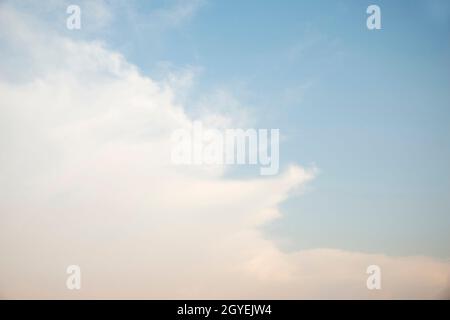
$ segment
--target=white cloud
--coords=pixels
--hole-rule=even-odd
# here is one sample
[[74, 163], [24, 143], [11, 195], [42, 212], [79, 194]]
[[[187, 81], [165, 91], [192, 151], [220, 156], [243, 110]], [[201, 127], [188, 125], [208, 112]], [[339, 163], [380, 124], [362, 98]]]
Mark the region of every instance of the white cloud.
[[[13, 48], [22, 54], [0, 65], [0, 177], [0, 220], [0, 296], [8, 298], [335, 298], [425, 298], [434, 297], [446, 288], [449, 264], [427, 257], [393, 257], [320, 249], [290, 253], [281, 252], [271, 241], [265, 239], [258, 227], [280, 216], [277, 206], [295, 190], [314, 177], [314, 172], [294, 165], [277, 178], [246, 180], [224, 180], [222, 171], [211, 172], [198, 167], [182, 168], [170, 166], [170, 136], [173, 130], [190, 125], [191, 121], [182, 107], [174, 102], [177, 93], [170, 84], [157, 82], [142, 75], [119, 54], [108, 50], [98, 43], [74, 41], [48, 31], [39, 22], [26, 19], [8, 5], [0, 8], [0, 32], [5, 50], [0, 57], [7, 56]], [[365, 289], [366, 267], [371, 264], [381, 265], [383, 272], [383, 291], [375, 293]], [[80, 265], [82, 272], [82, 290], [77, 293], [65, 289], [66, 267], [72, 264]]]

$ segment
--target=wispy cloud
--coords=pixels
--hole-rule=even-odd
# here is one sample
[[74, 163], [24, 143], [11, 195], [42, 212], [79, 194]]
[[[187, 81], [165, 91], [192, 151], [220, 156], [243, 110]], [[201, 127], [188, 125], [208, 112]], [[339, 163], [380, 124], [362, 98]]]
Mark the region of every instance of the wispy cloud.
[[176, 27], [190, 19], [197, 13], [200, 8], [206, 4], [206, 0], [189, 0], [187, 1], [177, 0], [164, 7], [156, 9], [150, 13], [150, 17], [156, 21], [163, 26], [170, 27]]

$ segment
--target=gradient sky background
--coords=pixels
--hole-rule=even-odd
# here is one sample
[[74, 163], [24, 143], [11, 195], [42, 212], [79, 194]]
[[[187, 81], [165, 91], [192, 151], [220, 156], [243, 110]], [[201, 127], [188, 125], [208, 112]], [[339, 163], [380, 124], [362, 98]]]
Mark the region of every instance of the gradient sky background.
[[[348, 289], [349, 297], [366, 297], [365, 268], [378, 260], [390, 268], [391, 287], [383, 297], [432, 296], [446, 284], [450, 244], [450, 2], [446, 0], [346, 1], [169, 0], [147, 1], [82, 1], [82, 30], [66, 30], [67, 2], [0, 1], [0, 91], [3, 95], [0, 169], [4, 175], [0, 187], [6, 195], [1, 205], [0, 252], [11, 259], [1, 264], [0, 295], [11, 296], [32, 295], [40, 290], [39, 283], [51, 283], [43, 296], [71, 296], [63, 286], [65, 274], [60, 272], [71, 261], [80, 261], [94, 285], [85, 291], [87, 297], [143, 296], [148, 297], [253, 297], [263, 289], [267, 296], [298, 297], [296, 289], [307, 297], [348, 297], [340, 292]], [[168, 146], [150, 134], [161, 130], [205, 116], [210, 112], [231, 117], [233, 125], [280, 129], [282, 137], [280, 149], [281, 174], [273, 180], [258, 176], [259, 167], [231, 167], [225, 176], [196, 176], [159, 165], [161, 154], [154, 155], [145, 143]], [[382, 30], [368, 30], [366, 9], [371, 3], [381, 6]], [[216, 238], [225, 241], [223, 261], [217, 257]], [[319, 170], [313, 179], [305, 170], [287, 170], [292, 165]], [[109, 281], [122, 272], [127, 288]], [[229, 278], [249, 289], [236, 294]], [[164, 83], [173, 91], [175, 102], [167, 100]], [[125, 63], [117, 68], [115, 51], [123, 55]], [[289, 193], [296, 184], [303, 187], [303, 195]], [[281, 219], [274, 219], [280, 199], [287, 199], [280, 204]], [[147, 142], [136, 134], [140, 132], [150, 132]], [[38, 279], [32, 285], [25, 283], [25, 276]], [[149, 109], [160, 113], [147, 120]], [[251, 211], [267, 213], [256, 219]], [[35, 243], [45, 249], [37, 254]], [[179, 120], [181, 109], [188, 117]], [[234, 265], [241, 267], [234, 278]], [[119, 118], [108, 117], [117, 110]], [[149, 288], [144, 280], [156, 283]]]
[[[444, 0], [384, 1], [288, 1], [283, 3], [254, 1], [192, 1], [188, 3], [168, 1], [135, 1], [133, 14], [118, 2], [109, 26], [88, 36], [100, 36], [108, 45], [121, 52], [147, 75], [157, 78], [161, 69], [179, 70], [190, 69], [196, 71], [195, 84], [184, 101], [189, 109], [200, 94], [222, 95], [244, 107], [257, 128], [280, 128], [286, 138], [281, 147], [281, 161], [284, 166], [294, 162], [304, 165], [316, 164], [321, 173], [303, 197], [288, 200], [282, 207], [285, 217], [267, 227], [267, 237], [276, 238], [285, 249], [328, 247], [368, 252], [382, 252], [395, 255], [429, 255], [447, 258], [450, 254], [450, 168], [450, 110], [450, 3]], [[382, 31], [369, 31], [366, 27], [366, 7], [374, 2], [382, 9]], [[172, 9], [179, 5], [178, 15], [172, 22], [163, 22], [153, 12]], [[234, 112], [233, 106], [223, 106], [221, 111]], [[237, 169], [235, 175], [245, 175], [247, 170]]]

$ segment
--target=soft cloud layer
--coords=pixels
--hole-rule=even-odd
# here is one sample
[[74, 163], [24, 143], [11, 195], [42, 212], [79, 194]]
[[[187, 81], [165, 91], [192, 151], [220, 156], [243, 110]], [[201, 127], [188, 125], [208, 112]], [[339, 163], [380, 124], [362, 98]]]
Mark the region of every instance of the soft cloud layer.
[[[278, 205], [314, 176], [314, 171], [293, 165], [276, 178], [247, 180], [225, 180], [222, 168], [213, 171], [198, 167], [175, 167], [170, 164], [170, 137], [173, 130], [190, 126], [192, 121], [181, 106], [176, 103], [176, 86], [157, 82], [142, 75], [118, 53], [112, 52], [99, 43], [74, 41], [54, 33], [29, 16], [21, 14], [10, 6], [4, 5], [0, 7], [0, 36], [2, 40], [0, 71], [0, 191], [3, 197], [0, 203], [0, 296], [8, 298], [433, 298], [443, 294], [448, 284], [449, 263], [425, 257], [394, 257], [321, 249], [289, 253], [282, 252], [270, 240], [266, 240], [258, 227], [280, 216]], [[366, 289], [366, 267], [372, 264], [380, 265], [383, 273], [383, 290], [374, 293]], [[72, 263], [82, 267], [82, 290], [75, 292], [65, 289], [66, 267]]]

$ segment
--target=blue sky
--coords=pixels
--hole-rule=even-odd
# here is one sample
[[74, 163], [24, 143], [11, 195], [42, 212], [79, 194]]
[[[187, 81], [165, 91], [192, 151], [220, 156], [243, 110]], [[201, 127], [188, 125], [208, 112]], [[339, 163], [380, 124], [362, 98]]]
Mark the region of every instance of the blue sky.
[[[135, 2], [138, 14], [132, 19], [118, 15], [106, 32], [109, 45], [123, 53], [146, 74], [155, 78], [163, 61], [176, 71], [194, 67], [200, 69], [189, 101], [206, 92], [224, 89], [246, 106], [258, 127], [279, 128], [286, 139], [281, 147], [281, 160], [284, 165], [294, 162], [304, 165], [315, 164], [321, 172], [303, 196], [288, 200], [283, 206], [285, 217], [266, 227], [266, 237], [275, 238], [286, 250], [325, 247], [403, 255], [415, 254], [448, 257], [450, 252], [449, 149], [450, 53], [449, 3], [445, 1], [288, 1], [208, 1], [196, 3], [191, 13], [178, 25], [158, 25], [158, 20], [152, 21], [152, 12], [178, 5], [170, 1]], [[366, 7], [373, 3], [379, 4], [382, 14], [382, 31], [369, 31], [366, 27]], [[138, 35], [131, 33], [133, 29], [142, 30]]]

